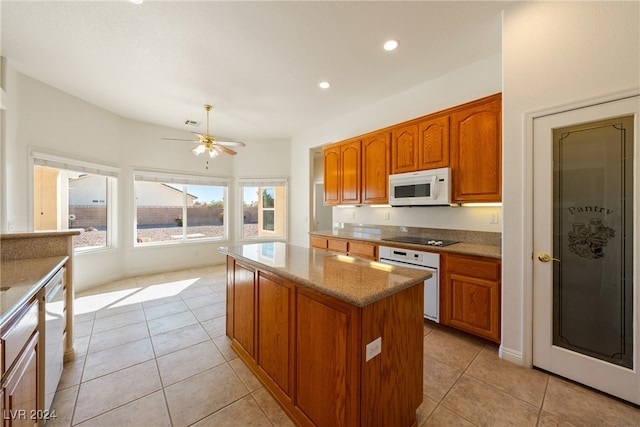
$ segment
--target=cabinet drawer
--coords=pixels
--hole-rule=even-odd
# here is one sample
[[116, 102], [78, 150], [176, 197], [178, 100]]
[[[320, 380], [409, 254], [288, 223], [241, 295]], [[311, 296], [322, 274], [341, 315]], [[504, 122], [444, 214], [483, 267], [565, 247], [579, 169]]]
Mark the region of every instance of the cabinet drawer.
[[2, 372], [6, 372], [13, 363], [38, 326], [38, 301], [36, 300], [30, 305], [19, 319], [5, 331], [2, 332], [2, 348], [4, 352]]
[[310, 243], [311, 247], [316, 248], [323, 249], [327, 249], [328, 245], [328, 239], [326, 238], [315, 236], [311, 236], [310, 241]]
[[331, 251], [340, 252], [347, 253], [348, 243], [346, 240], [338, 240], [330, 239], [329, 238], [327, 248]]
[[469, 276], [491, 280], [500, 280], [500, 261], [488, 258], [458, 256], [448, 255], [446, 263], [448, 273], [460, 273]]
[[377, 246], [372, 244], [351, 241], [348, 245], [348, 251], [350, 255], [360, 256], [372, 259], [377, 259]]

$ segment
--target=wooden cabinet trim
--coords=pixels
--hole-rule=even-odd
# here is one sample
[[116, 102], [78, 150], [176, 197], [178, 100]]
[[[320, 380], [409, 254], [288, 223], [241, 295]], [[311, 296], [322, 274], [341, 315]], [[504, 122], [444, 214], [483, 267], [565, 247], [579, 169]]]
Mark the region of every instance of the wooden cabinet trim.
[[11, 366], [16, 360], [24, 347], [38, 327], [39, 321], [39, 314], [38, 310], [39, 304], [38, 300], [34, 299], [22, 309], [7, 328], [3, 330], [1, 338], [4, 350], [2, 372], [3, 375], [5, 370], [9, 370]]

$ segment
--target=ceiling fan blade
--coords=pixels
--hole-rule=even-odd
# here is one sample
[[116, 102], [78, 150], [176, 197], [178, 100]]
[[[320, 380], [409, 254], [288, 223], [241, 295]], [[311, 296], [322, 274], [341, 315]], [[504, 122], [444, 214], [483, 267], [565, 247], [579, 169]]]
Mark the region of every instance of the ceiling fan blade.
[[203, 135], [195, 132], [191, 132], [195, 135], [202, 141], [205, 141], [210, 140], [210, 136], [209, 138], [208, 135]]
[[187, 139], [169, 138], [165, 138], [163, 137], [160, 139], [165, 140], [182, 141], [195, 142], [199, 143], [199, 141], [195, 141], [192, 139]]
[[216, 144], [218, 145], [231, 146], [245, 146], [245, 143], [241, 142], [229, 141], [222, 141], [216, 140]]
[[238, 153], [234, 151], [221, 145], [215, 145], [214, 148], [218, 150], [226, 153], [231, 155], [235, 155]]

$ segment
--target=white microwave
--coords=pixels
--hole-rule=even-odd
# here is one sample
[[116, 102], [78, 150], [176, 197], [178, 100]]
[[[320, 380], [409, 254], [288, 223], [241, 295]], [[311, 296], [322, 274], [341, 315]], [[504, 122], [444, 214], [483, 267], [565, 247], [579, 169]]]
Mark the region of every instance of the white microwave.
[[450, 168], [435, 169], [397, 174], [393, 174], [389, 176], [389, 204], [392, 206], [441, 206], [450, 205], [451, 201], [451, 191]]

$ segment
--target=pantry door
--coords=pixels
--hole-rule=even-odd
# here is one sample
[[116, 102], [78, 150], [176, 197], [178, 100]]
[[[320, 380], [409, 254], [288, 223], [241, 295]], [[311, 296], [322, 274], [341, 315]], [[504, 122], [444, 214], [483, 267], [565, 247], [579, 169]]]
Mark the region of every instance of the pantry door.
[[533, 365], [634, 403], [640, 403], [640, 376], [638, 372], [638, 264], [639, 196], [638, 166], [639, 96], [536, 118], [533, 123]]

